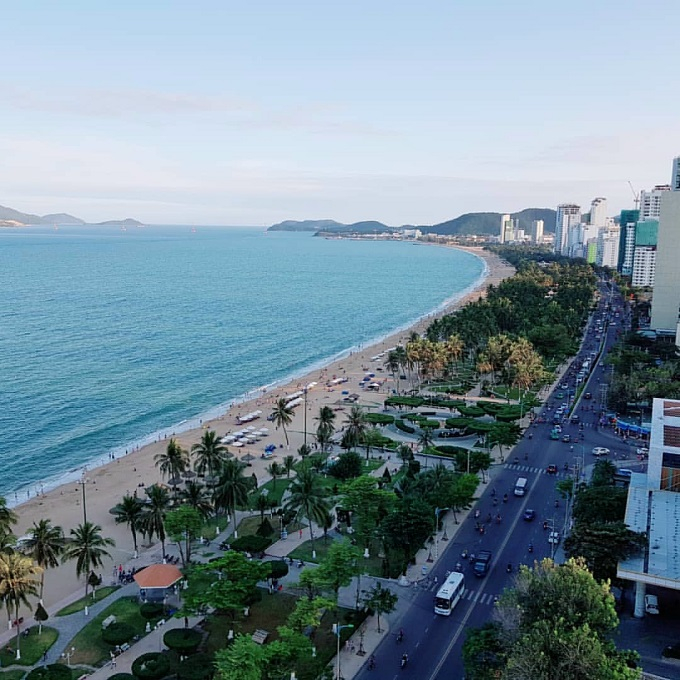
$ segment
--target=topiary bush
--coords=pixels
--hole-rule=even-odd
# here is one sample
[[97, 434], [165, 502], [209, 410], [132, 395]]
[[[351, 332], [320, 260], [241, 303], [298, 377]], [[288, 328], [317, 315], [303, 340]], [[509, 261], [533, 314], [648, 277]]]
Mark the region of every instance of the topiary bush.
[[256, 532], [257, 535], [263, 537], [268, 537], [272, 535], [275, 531], [270, 522], [268, 518], [265, 518], [258, 528]]
[[266, 563], [270, 569], [269, 578], [274, 579], [279, 579], [285, 577], [289, 572], [289, 567], [285, 560], [275, 560]]
[[167, 656], [161, 653], [152, 652], [141, 655], [132, 663], [132, 672], [135, 678], [142, 680], [159, 680], [169, 674], [170, 670], [170, 662]]
[[110, 624], [108, 627], [102, 630], [102, 638], [104, 642], [114, 646], [121, 645], [127, 642], [133, 638], [135, 634], [134, 628], [130, 625], [124, 622], [116, 622]]
[[50, 664], [50, 665], [38, 667], [30, 672], [27, 677], [27, 680], [71, 680], [71, 671], [69, 667], [63, 664]]
[[394, 423], [394, 416], [386, 414], [378, 413], [366, 413], [364, 416], [365, 423], [366, 422], [377, 425], [388, 425]]
[[188, 628], [176, 628], [167, 631], [163, 637], [164, 644], [170, 649], [176, 651], [181, 655], [192, 654], [196, 651], [202, 640], [202, 634], [195, 630]]
[[406, 433], [411, 434], [415, 434], [415, 428], [412, 427], [404, 423], [403, 419], [397, 419], [395, 422], [395, 426], [400, 430]]
[[264, 551], [272, 542], [271, 538], [259, 536], [247, 535], [238, 538], [231, 542], [231, 549], [236, 551], [256, 553]]
[[215, 670], [213, 658], [207, 654], [200, 653], [186, 659], [179, 664], [177, 673], [180, 680], [208, 680], [213, 677]]
[[162, 617], [164, 613], [164, 607], [162, 603], [156, 602], [146, 602], [140, 606], [140, 613], [142, 617], [149, 620]]
[[124, 673], [118, 673], [111, 676], [110, 676], [108, 680], [135, 680], [135, 678], [132, 674]]

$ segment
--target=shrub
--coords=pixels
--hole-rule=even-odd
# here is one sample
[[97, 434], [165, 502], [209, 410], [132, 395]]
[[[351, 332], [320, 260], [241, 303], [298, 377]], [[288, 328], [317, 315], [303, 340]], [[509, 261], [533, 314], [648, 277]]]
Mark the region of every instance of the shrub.
[[271, 524], [268, 518], [265, 518], [258, 528], [256, 534], [262, 537], [269, 537], [274, 533], [274, 529]]
[[338, 479], [345, 480], [359, 477], [362, 473], [362, 457], [356, 452], [350, 451], [340, 455], [337, 461], [328, 470], [329, 474]]
[[27, 677], [27, 680], [71, 680], [71, 671], [69, 667], [63, 664], [50, 664], [50, 665], [38, 667], [30, 672]]
[[133, 638], [135, 634], [134, 628], [125, 622], [116, 622], [109, 625], [109, 626], [102, 630], [102, 639], [107, 643], [114, 646], [123, 644]]
[[200, 644], [202, 639], [202, 634], [193, 629], [187, 628], [176, 628], [168, 631], [164, 634], [163, 639], [164, 644], [170, 649], [176, 651], [181, 655], [194, 653]]
[[199, 653], [181, 662], [178, 668], [178, 677], [182, 680], [207, 680], [213, 677], [215, 671], [214, 662], [210, 655]]
[[270, 538], [263, 537], [259, 536], [247, 535], [238, 538], [231, 542], [231, 549], [243, 552], [254, 552], [256, 553], [264, 551], [272, 542]]
[[477, 406], [463, 406], [461, 405], [456, 408], [463, 416], [476, 417], [480, 417], [486, 415], [485, 410]]
[[463, 429], [467, 428], [470, 424], [472, 422], [470, 418], [460, 417], [452, 417], [446, 419], [445, 423], [447, 428], [454, 429]]
[[164, 607], [162, 603], [154, 602], [148, 602], [140, 605], [140, 613], [142, 617], [149, 620], [162, 617], [164, 613]]
[[124, 673], [118, 673], [111, 676], [110, 676], [108, 680], [135, 680], [135, 678], [132, 674]]
[[269, 578], [274, 579], [279, 579], [285, 577], [289, 572], [289, 568], [287, 563], [283, 560], [275, 560], [267, 563], [270, 569]]
[[140, 655], [132, 664], [132, 672], [135, 677], [141, 680], [159, 680], [169, 674], [170, 670], [170, 663], [167, 657], [160, 653], [153, 652]]
[[364, 420], [369, 423], [379, 425], [388, 425], [394, 423], [395, 417], [387, 414], [377, 413], [368, 413], [364, 415]]
[[440, 421], [431, 419], [423, 419], [419, 421], [420, 428], [436, 429], [441, 427]]

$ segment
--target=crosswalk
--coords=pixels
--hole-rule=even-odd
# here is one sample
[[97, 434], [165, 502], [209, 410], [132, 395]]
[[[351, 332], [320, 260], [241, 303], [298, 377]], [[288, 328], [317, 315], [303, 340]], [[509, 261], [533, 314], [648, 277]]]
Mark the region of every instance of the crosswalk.
[[494, 604], [494, 598], [498, 595], [475, 590], [466, 590], [462, 598], [464, 600], [475, 603], [475, 604], [491, 606]]
[[[545, 467], [540, 467], [523, 464], [507, 463], [504, 468], [511, 470], [519, 472], [523, 472], [537, 474], [549, 474]], [[561, 472], [559, 469], [557, 474], [553, 473], [549, 473], [553, 476], [560, 476]]]

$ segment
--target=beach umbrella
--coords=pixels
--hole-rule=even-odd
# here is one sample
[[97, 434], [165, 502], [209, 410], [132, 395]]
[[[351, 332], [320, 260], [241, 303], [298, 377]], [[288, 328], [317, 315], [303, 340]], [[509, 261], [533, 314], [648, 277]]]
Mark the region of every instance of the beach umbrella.
[[174, 487], [182, 483], [183, 483], [183, 481], [182, 477], [176, 476], [178, 477], [173, 477], [168, 480], [168, 484], [173, 487]]
[[249, 453], [247, 453], [240, 459], [245, 462], [250, 462], [255, 459], [255, 458], [256, 457]]
[[266, 427], [262, 427], [261, 429], [260, 427], [260, 432], [264, 433], [268, 433], [269, 431], [270, 430]]
[[187, 479], [191, 479], [196, 477], [197, 475], [197, 473], [193, 471], [189, 470], [187, 470], [187, 471], [183, 473], [184, 478]]

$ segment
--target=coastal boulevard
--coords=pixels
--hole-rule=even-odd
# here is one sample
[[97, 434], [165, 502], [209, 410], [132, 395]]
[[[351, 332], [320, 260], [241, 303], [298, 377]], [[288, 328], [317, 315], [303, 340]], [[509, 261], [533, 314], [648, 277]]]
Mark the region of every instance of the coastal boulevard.
[[[616, 438], [610, 428], [598, 428], [600, 382], [605, 370], [600, 363], [615, 341], [619, 327], [609, 327], [601, 342], [596, 344], [592, 319], [581, 350], [570, 366], [578, 368], [589, 353], [601, 351], [584, 391], [591, 392], [593, 398], [573, 404], [571, 414], [579, 414], [580, 423], [572, 424], [565, 418], [563, 433], [580, 439], [576, 444], [550, 439], [554, 409], [574, 395], [576, 385], [572, 370], [567, 369], [544, 404], [540, 414], [546, 422], [535, 420], [503, 465], [496, 469], [488, 486], [468, 515], [462, 515], [454, 538], [447, 542], [438, 541], [440, 559], [418, 587], [419, 593], [411, 593], [410, 604], [401, 617], [393, 619], [391, 632], [375, 650], [375, 669], [369, 670], [366, 663], [355, 677], [365, 680], [372, 677], [387, 678], [417, 678], [421, 680], [463, 680], [462, 647], [466, 637], [465, 629], [480, 626], [490, 620], [495, 598], [511, 585], [518, 566], [548, 557], [561, 561], [565, 558], [560, 548], [570, 519], [567, 501], [559, 496], [555, 486], [559, 480], [576, 473], [582, 478], [596, 460], [591, 453], [595, 446], [610, 448], [613, 463], [631, 467], [630, 459], [635, 460], [635, 449]], [[449, 617], [434, 614], [434, 595], [448, 572], [456, 568], [457, 563], [461, 563], [467, 590]], [[490, 570], [484, 578], [475, 577], [469, 560], [461, 559], [463, 550], [476, 554], [481, 550], [490, 550], [493, 556]], [[518, 497], [513, 494], [515, 483], [520, 476], [528, 479], [526, 495]], [[559, 532], [559, 544], [547, 542], [552, 530]], [[536, 511], [534, 520], [524, 520], [523, 515], [528, 508]], [[409, 655], [406, 668], [399, 668], [402, 654]], [[405, 640], [398, 644], [396, 633], [402, 628]], [[557, 473], [548, 472], [548, 465], [556, 465]], [[485, 533], [481, 534], [476, 527], [477, 523], [483, 524]]]

